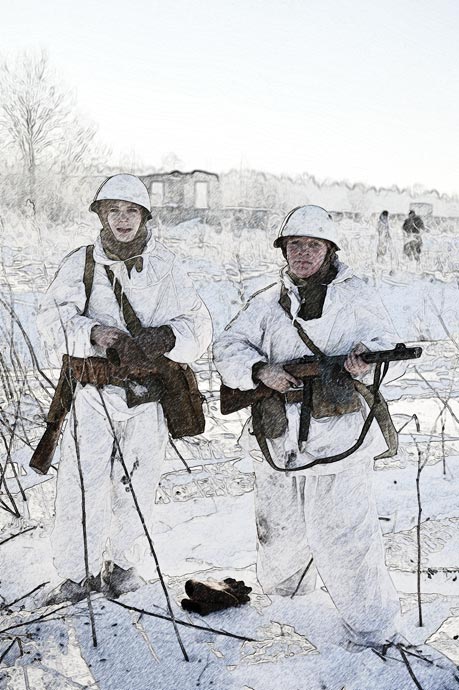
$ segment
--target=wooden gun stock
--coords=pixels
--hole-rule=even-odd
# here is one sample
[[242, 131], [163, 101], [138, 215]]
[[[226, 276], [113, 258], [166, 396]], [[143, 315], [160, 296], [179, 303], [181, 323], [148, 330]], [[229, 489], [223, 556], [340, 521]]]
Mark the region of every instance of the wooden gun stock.
[[60, 435], [65, 417], [65, 414], [59, 422], [48, 422], [44, 433], [38, 445], [33, 454], [29, 465], [37, 474], [46, 475], [50, 468], [55, 451], [59, 441]]
[[220, 408], [223, 415], [231, 414], [247, 407], [249, 407], [259, 400], [269, 397], [275, 392], [262, 383], [260, 383], [257, 388], [243, 391], [239, 389], [233, 389], [223, 385], [220, 388]]
[[47, 417], [47, 424], [46, 429], [39, 443], [32, 456], [29, 466], [38, 474], [45, 475], [49, 471], [55, 451], [59, 441], [61, 431], [67, 414], [71, 408], [74, 385], [68, 358], [65, 355], [63, 362], [59, 379]]

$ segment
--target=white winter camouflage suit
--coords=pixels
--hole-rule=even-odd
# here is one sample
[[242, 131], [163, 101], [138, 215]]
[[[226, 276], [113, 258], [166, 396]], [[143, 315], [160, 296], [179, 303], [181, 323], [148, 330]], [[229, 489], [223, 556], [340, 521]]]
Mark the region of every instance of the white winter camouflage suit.
[[[120, 282], [121, 286], [143, 326], [170, 325], [176, 338], [174, 348], [165, 355], [175, 362], [190, 363], [202, 355], [211, 342], [211, 321], [208, 311], [172, 252], [151, 237], [143, 253], [143, 269], [140, 273], [133, 267], [130, 278], [123, 262], [107, 259], [99, 237], [94, 250], [95, 269], [92, 291], [86, 316], [82, 315], [86, 299], [83, 278], [85, 262], [85, 246], [65, 258], [41, 303], [37, 324], [54, 362], [58, 367], [65, 352], [77, 357], [104, 356], [104, 352], [89, 340], [94, 325], [112, 326], [128, 332], [104, 267], [108, 265]], [[111, 462], [113, 435], [96, 388], [92, 385], [78, 386], [74, 407], [78, 426], [78, 442], [84, 480], [90, 573], [96, 576], [105, 560], [112, 560], [125, 569], [132, 566], [142, 552], [135, 543], [143, 531], [119, 461]], [[147, 525], [151, 524], [156, 489], [163, 467], [168, 431], [160, 403], [151, 402], [128, 408], [124, 389], [109, 385], [102, 389], [105, 402], [114, 425], [139, 503]], [[82, 526], [80, 481], [77, 466], [72, 413], [67, 422], [61, 443], [61, 456], [57, 478], [56, 517], [52, 540], [55, 565], [61, 577], [79, 582], [85, 575]]]
[[[375, 421], [362, 446], [351, 456], [341, 461], [287, 474], [273, 470], [258, 452], [253, 453], [256, 479], [255, 500], [258, 541], [257, 576], [266, 594], [290, 595], [294, 592], [312, 554], [315, 567], [310, 568], [298, 594], [314, 590], [317, 571], [353, 637], [360, 640], [380, 642], [395, 632], [399, 610], [398, 598], [385, 565], [383, 544], [372, 488], [372, 458], [388, 448]], [[231, 388], [253, 389], [252, 368], [256, 362], [278, 363], [312, 354], [300, 337], [293, 323], [300, 308], [298, 290], [284, 270], [280, 276], [291, 300], [291, 313], [287, 314], [279, 302], [281, 282], [254, 295], [217, 340], [214, 349], [215, 363], [224, 383]], [[346, 266], [340, 263], [338, 273], [328, 287], [321, 318], [298, 322], [320, 350], [327, 355], [347, 355], [360, 341], [371, 350], [392, 349], [396, 341], [391, 323], [379, 298]], [[298, 441], [300, 403], [287, 404], [288, 429], [283, 437], [268, 442], [274, 462], [285, 468], [287, 457], [296, 450], [297, 466], [347, 450], [358, 438], [368, 409], [362, 398], [362, 411], [334, 417], [311, 418], [309, 436], [303, 452], [299, 452]], [[258, 446], [246, 427], [242, 438], [253, 452]]]

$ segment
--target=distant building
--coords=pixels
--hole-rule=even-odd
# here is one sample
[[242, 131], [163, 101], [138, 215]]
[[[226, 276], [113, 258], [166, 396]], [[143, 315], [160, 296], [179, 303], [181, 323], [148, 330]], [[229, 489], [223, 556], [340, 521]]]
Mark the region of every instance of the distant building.
[[141, 176], [150, 194], [152, 205], [155, 209], [167, 208], [196, 209], [204, 210], [221, 207], [221, 196], [218, 174], [195, 169], [191, 172], [183, 172], [176, 170], [170, 172], [156, 173]]

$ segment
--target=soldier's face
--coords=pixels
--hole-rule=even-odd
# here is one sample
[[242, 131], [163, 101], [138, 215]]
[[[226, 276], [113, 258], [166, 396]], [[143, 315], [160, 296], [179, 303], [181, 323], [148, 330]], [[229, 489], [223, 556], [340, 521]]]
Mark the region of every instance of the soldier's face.
[[123, 242], [129, 242], [134, 239], [138, 231], [142, 221], [142, 208], [136, 204], [124, 201], [109, 201], [105, 207], [107, 221], [113, 234], [118, 241]]
[[300, 278], [307, 278], [311, 276], [319, 270], [323, 263], [327, 253], [328, 246], [326, 241], [320, 239], [307, 237], [290, 238], [287, 242], [286, 249], [287, 260], [291, 273]]

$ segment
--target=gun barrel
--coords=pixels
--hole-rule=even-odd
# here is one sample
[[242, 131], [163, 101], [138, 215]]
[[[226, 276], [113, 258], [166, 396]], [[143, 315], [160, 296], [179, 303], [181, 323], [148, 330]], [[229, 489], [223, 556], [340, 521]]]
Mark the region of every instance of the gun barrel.
[[367, 363], [380, 363], [398, 361], [402, 361], [419, 358], [422, 354], [422, 347], [407, 347], [402, 343], [398, 343], [393, 350], [370, 352], [366, 352], [361, 355], [362, 359]]

